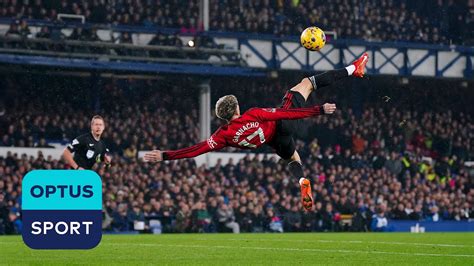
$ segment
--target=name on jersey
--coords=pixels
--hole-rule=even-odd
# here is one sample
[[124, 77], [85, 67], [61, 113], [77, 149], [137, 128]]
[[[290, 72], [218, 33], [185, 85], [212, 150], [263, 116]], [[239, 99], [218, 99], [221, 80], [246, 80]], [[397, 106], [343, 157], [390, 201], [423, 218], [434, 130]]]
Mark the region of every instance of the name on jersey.
[[258, 122], [249, 122], [241, 127], [241, 128], [237, 130], [233, 138], [233, 142], [237, 143], [238, 141], [239, 143], [239, 139], [247, 130], [260, 127]]

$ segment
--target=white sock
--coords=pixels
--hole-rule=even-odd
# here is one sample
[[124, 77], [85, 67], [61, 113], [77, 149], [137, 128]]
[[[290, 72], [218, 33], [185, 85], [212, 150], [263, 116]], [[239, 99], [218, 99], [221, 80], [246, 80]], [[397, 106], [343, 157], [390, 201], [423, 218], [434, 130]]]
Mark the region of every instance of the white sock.
[[303, 182], [305, 178], [302, 177], [301, 179], [300, 177], [299, 184], [302, 185], [302, 181]]
[[351, 76], [355, 70], [356, 69], [354, 65], [352, 64], [348, 66], [347, 65], [346, 69], [348, 73], [349, 76]]

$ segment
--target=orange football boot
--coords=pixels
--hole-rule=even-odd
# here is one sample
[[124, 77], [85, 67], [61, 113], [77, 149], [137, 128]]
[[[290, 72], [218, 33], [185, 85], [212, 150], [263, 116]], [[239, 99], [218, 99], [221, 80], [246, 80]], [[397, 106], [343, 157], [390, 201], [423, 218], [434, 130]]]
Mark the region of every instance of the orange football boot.
[[301, 194], [302, 204], [305, 210], [307, 211], [311, 210], [313, 203], [313, 199], [312, 195], [311, 184], [309, 180], [305, 178], [301, 178], [303, 179], [300, 182]]
[[355, 70], [352, 75], [358, 77], [363, 77], [364, 75], [366, 63], [368, 62], [368, 60], [369, 57], [366, 51], [363, 55], [352, 63], [355, 67]]

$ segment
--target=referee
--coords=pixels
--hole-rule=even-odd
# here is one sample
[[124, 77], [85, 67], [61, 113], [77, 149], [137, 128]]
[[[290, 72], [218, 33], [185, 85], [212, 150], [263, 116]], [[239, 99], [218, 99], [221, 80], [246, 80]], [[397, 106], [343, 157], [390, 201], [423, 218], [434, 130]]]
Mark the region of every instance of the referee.
[[72, 143], [67, 146], [63, 153], [63, 157], [66, 163], [70, 165], [74, 169], [91, 169], [96, 162], [105, 162], [107, 165], [111, 163], [111, 157], [107, 154], [109, 151], [101, 137], [105, 127], [104, 119], [98, 115], [94, 115], [91, 120], [91, 132], [81, 135], [73, 140]]

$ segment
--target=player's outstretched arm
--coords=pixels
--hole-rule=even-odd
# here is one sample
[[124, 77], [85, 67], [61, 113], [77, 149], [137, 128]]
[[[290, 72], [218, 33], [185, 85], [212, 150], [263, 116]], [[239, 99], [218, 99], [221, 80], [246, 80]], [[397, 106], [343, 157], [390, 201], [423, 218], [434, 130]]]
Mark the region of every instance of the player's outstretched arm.
[[147, 162], [158, 162], [163, 161], [162, 151], [158, 150], [155, 150], [145, 153], [144, 157], [144, 161]]
[[336, 110], [336, 104], [326, 103], [324, 104], [323, 105], [323, 110], [325, 114], [331, 114], [335, 112]]
[[334, 113], [336, 109], [336, 104], [326, 103], [321, 106], [315, 106], [304, 108], [294, 108], [290, 109], [276, 108], [254, 108], [249, 111], [249, 113], [255, 116], [259, 119], [263, 121], [284, 120], [288, 120], [301, 119], [319, 115], [328, 114]]
[[199, 143], [189, 147], [181, 149], [168, 151], [164, 151], [156, 150], [149, 152], [144, 155], [144, 160], [148, 162], [157, 162], [165, 160], [173, 160], [187, 158], [192, 158], [208, 152], [219, 150], [226, 147], [225, 140], [216, 133], [205, 141]]

